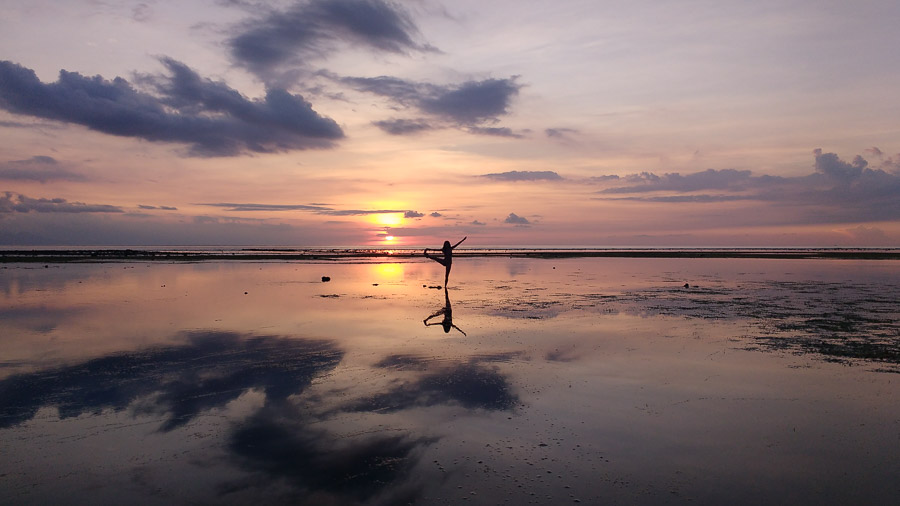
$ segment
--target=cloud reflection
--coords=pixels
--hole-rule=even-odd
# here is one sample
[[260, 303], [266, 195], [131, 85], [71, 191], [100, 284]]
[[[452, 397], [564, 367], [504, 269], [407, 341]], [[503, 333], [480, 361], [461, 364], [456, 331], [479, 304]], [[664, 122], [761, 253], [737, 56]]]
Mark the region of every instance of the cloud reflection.
[[400, 410], [444, 404], [454, 404], [469, 409], [495, 410], [500, 411], [513, 409], [519, 402], [518, 397], [513, 391], [506, 377], [495, 367], [484, 366], [477, 358], [468, 362], [447, 364], [430, 361], [420, 357], [405, 355], [395, 355], [387, 357], [378, 363], [376, 367], [404, 370], [415, 370], [426, 371], [436, 369], [411, 382], [401, 384], [386, 392], [352, 402], [341, 409], [343, 411], [395, 412]]
[[268, 401], [277, 401], [304, 390], [315, 376], [334, 368], [344, 356], [333, 342], [270, 336], [247, 336], [234, 333], [205, 331], [188, 333], [188, 344], [106, 356], [79, 364], [12, 376], [0, 382], [0, 428], [11, 427], [31, 419], [40, 408], [52, 406], [58, 409], [60, 418], [75, 417], [85, 413], [98, 413], [105, 409], [122, 411], [139, 398], [152, 398], [153, 402], [142, 409], [169, 415], [161, 430], [169, 431], [184, 425], [203, 412], [223, 406], [250, 389], [264, 390]]
[[[228, 449], [243, 467], [264, 474], [269, 480], [286, 479], [301, 495], [330, 503], [346, 504], [350, 501], [365, 501], [380, 495], [383, 503], [406, 503], [415, 497], [416, 489], [407, 485], [403, 480], [418, 460], [415, 449], [436, 441], [436, 438], [416, 437], [405, 435], [367, 435], [345, 438], [339, 437], [317, 426], [313, 426], [303, 411], [288, 402], [265, 406], [232, 434]], [[258, 486], [258, 481], [229, 482], [222, 490], [223, 495]], [[394, 498], [385, 501], [385, 494]]]

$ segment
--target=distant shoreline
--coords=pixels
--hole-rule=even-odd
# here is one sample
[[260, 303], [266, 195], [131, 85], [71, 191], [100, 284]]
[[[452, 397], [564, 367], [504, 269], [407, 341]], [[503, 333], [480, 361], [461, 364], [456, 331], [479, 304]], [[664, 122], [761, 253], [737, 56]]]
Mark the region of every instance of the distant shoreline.
[[[163, 249], [143, 249], [20, 249], [0, 250], [0, 263], [72, 263], [164, 261], [173, 262], [230, 261], [335, 261], [360, 259], [371, 260], [409, 259], [422, 257], [421, 249], [305, 248]], [[571, 258], [663, 258], [806, 259], [900, 260], [900, 248], [880, 248], [876, 249], [854, 248], [685, 248], [632, 248], [612, 249], [498, 248], [494, 249], [461, 249], [456, 252], [456, 257], [496, 257], [550, 259]]]

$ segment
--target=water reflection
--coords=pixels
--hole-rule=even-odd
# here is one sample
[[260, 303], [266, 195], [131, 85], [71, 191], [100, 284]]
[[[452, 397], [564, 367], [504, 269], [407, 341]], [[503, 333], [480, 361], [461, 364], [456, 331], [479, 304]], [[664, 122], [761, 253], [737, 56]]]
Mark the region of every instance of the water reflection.
[[[433, 272], [431, 263], [349, 264], [245, 263], [121, 265], [82, 265], [2, 272], [0, 282], [0, 332], [4, 346], [0, 372], [0, 496], [9, 503], [112, 502], [206, 504], [376, 504], [506, 503], [664, 504], [691, 500], [703, 504], [830, 503], [897, 503], [900, 462], [893, 447], [900, 411], [896, 375], [873, 373], [872, 363], [897, 371], [897, 265], [590, 259], [540, 261], [472, 258], [456, 273], [455, 305], [425, 286]], [[454, 329], [459, 322], [469, 330], [468, 338], [448, 339], [430, 327]], [[867, 367], [845, 367], [820, 360], [824, 355]], [[790, 351], [779, 353], [748, 352], [753, 347]]]
[[187, 344], [112, 355], [69, 366], [12, 376], [0, 381], [0, 429], [30, 420], [41, 407], [56, 407], [62, 420], [87, 413], [99, 414], [106, 409], [122, 411], [140, 398], [149, 399], [141, 405], [141, 410], [167, 416], [160, 430], [169, 431], [186, 424], [201, 413], [223, 406], [250, 389], [262, 389], [268, 401], [278, 401], [301, 391], [318, 375], [335, 367], [344, 355], [333, 342], [269, 336], [250, 336], [211, 331], [187, 333]]
[[346, 411], [394, 412], [407, 409], [445, 404], [457, 405], [469, 409], [495, 410], [500, 411], [513, 409], [519, 401], [507, 379], [496, 367], [483, 365], [481, 359], [474, 357], [466, 362], [438, 362], [415, 356], [392, 355], [379, 362], [376, 367], [392, 370], [410, 370], [428, 372], [411, 381], [405, 382], [395, 386], [388, 391], [355, 401], [339, 408]]
[[[468, 335], [453, 323], [452, 308], [447, 288], [444, 288], [445, 302], [444, 306], [433, 313], [423, 321], [426, 327], [429, 326], [441, 325], [445, 333], [449, 333], [451, 329], [455, 329], [465, 336]], [[442, 317], [441, 321], [437, 321], [429, 322], [438, 317]]]
[[248, 470], [261, 475], [265, 480], [247, 479], [227, 483], [221, 487], [223, 492], [231, 494], [245, 490], [264, 488], [281, 479], [286, 479], [294, 489], [294, 497], [302, 502], [343, 504], [353, 501], [365, 501], [379, 495], [383, 504], [407, 503], [415, 498], [416, 489], [403, 482], [419, 458], [417, 449], [437, 440], [429, 437], [414, 437], [407, 434], [391, 435], [377, 434], [346, 438], [322, 428], [320, 419], [314, 419], [292, 403], [277, 403], [263, 407], [229, 436], [228, 449], [239, 465]]

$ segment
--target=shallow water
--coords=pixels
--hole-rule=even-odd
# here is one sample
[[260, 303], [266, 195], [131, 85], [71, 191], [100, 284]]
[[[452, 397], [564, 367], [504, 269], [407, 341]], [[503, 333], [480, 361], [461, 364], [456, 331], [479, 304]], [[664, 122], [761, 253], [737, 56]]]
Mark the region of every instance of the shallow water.
[[305, 504], [502, 504], [627, 504], [898, 503], [900, 494], [900, 261], [822, 260], [573, 258], [562, 259], [466, 258], [455, 261], [448, 292], [434, 287], [443, 281], [443, 268], [433, 262], [369, 263], [214, 262], [194, 263], [9, 264], [0, 270], [0, 497], [8, 503], [240, 504], [250, 502]]

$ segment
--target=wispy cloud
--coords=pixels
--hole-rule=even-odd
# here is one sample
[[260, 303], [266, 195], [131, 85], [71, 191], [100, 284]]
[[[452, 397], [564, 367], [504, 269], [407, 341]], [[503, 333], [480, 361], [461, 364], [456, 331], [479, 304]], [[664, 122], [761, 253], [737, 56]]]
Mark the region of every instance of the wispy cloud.
[[413, 135], [435, 129], [432, 124], [424, 120], [418, 119], [390, 119], [388, 120], [382, 120], [373, 122], [374, 125], [389, 134], [394, 135]]
[[188, 145], [190, 154], [198, 156], [228, 156], [251, 152], [271, 152], [330, 147], [343, 136], [342, 130], [332, 119], [321, 116], [300, 96], [291, 94], [282, 89], [269, 88], [264, 99], [250, 100], [224, 83], [203, 78], [184, 64], [169, 58], [161, 58], [170, 75], [141, 76], [139, 80], [155, 90], [157, 94], [139, 91], [122, 77], [107, 80], [99, 76], [87, 77], [75, 72], [61, 71], [57, 82], [46, 84], [40, 81], [33, 70], [8, 61], [0, 61], [0, 108], [15, 113], [82, 125], [99, 132], [157, 142], [183, 143]]
[[143, 205], [138, 205], [138, 208], [142, 210], [155, 210], [174, 211], [178, 208], [171, 206], [165, 206]]
[[507, 127], [481, 127], [474, 126], [466, 128], [466, 131], [478, 135], [482, 135], [520, 139], [526, 136], [522, 133], [518, 133]]
[[29, 213], [33, 212], [40, 213], [123, 213], [122, 207], [100, 204], [87, 204], [79, 202], [69, 202], [65, 199], [59, 198], [48, 199], [44, 198], [31, 198], [24, 195], [5, 192], [0, 198], [0, 213]]
[[311, 212], [315, 214], [334, 216], [358, 216], [376, 214], [387, 214], [402, 213], [405, 215], [412, 213], [409, 217], [422, 214], [411, 210], [383, 209], [336, 209], [326, 206], [306, 204], [268, 204], [246, 203], [198, 203], [198, 205], [222, 208], [227, 211], [242, 212], [273, 211], [300, 211]]
[[23, 160], [17, 160], [5, 162], [0, 162], [0, 179], [15, 181], [36, 181], [42, 183], [50, 181], [71, 181], [80, 182], [89, 180], [83, 175], [67, 170], [55, 159], [48, 156], [39, 155]]
[[483, 174], [480, 177], [498, 181], [515, 182], [524, 181], [558, 181], [563, 179], [559, 174], [553, 171], [506, 171], [508, 172]]

